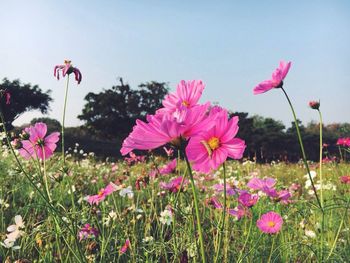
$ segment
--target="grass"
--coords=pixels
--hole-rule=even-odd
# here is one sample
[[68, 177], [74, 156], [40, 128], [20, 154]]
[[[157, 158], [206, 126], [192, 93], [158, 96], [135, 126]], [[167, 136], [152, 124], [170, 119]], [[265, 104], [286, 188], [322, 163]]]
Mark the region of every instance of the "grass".
[[[14, 215], [21, 215], [25, 223], [24, 234], [15, 242], [21, 248], [17, 250], [0, 246], [1, 261], [7, 259], [11, 262], [20, 259], [35, 262], [195, 262], [201, 261], [192, 192], [189, 184], [183, 187], [182, 191], [174, 193], [160, 189], [159, 183], [169, 181], [172, 177], [183, 176], [190, 179], [184, 162], [179, 163], [174, 173], [153, 179], [149, 177], [150, 171], [168, 162], [165, 158], [156, 157], [154, 161], [148, 161], [129, 166], [124, 162], [113, 163], [97, 161], [91, 156], [86, 156], [79, 160], [68, 156], [66, 164], [69, 172], [62, 171], [59, 153], [46, 162], [46, 170], [49, 181], [49, 189], [54, 210], [48, 208], [48, 205], [29, 183], [7, 148], [3, 147], [0, 153], [0, 242], [6, 238], [6, 228], [14, 222]], [[249, 209], [250, 213], [239, 220], [226, 213], [218, 262], [347, 262], [350, 257], [350, 235], [349, 231], [350, 219], [348, 214], [350, 185], [340, 183], [339, 177], [350, 174], [350, 165], [346, 163], [328, 163], [323, 166], [323, 178], [329, 189], [323, 189], [325, 213], [323, 242], [321, 242], [321, 214], [310, 188], [305, 188], [305, 169], [302, 164], [276, 163], [261, 165], [250, 162], [243, 163], [228, 161], [226, 165], [227, 184], [242, 189], [247, 189], [246, 183], [253, 177], [271, 177], [277, 180], [277, 189], [287, 189], [293, 182], [302, 186], [293, 193], [293, 202], [287, 205], [282, 204], [262, 195], [256, 205]], [[223, 171], [222, 167], [211, 177], [194, 174], [199, 196], [199, 209], [207, 261], [212, 263], [218, 250], [217, 239], [221, 224], [222, 210], [211, 207], [206, 201], [215, 194], [223, 204], [223, 193], [217, 194], [212, 188], [213, 184], [222, 183]], [[283, 217], [284, 223], [280, 233], [273, 235], [264, 234], [255, 225], [261, 214], [274, 210]], [[95, 195], [110, 182], [123, 187], [132, 186], [134, 194], [132, 198], [122, 197], [119, 190], [110, 195], [98, 205], [91, 206], [84, 198], [89, 195]], [[24, 169], [40, 189], [44, 190], [39, 171], [33, 162], [21, 160]], [[100, 233], [97, 237], [92, 236], [81, 241], [77, 240], [78, 233], [87, 222]], [[169, 225], [160, 223], [160, 213], [166, 209], [172, 210], [172, 220]], [[227, 196], [227, 207], [234, 208], [238, 205], [237, 196]], [[127, 238], [132, 245], [123, 255], [120, 250]], [[317, 164], [310, 164], [311, 170], [318, 172]], [[311, 231], [316, 237], [305, 235]]]

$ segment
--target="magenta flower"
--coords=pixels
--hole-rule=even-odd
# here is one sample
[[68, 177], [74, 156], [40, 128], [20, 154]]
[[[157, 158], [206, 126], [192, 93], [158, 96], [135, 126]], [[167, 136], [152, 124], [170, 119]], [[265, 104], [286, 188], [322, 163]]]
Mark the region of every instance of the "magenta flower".
[[124, 244], [120, 249], [119, 252], [121, 255], [127, 252], [127, 251], [131, 244], [129, 239], [126, 239], [125, 243]]
[[182, 80], [178, 85], [175, 93], [171, 93], [167, 95], [163, 101], [164, 110], [171, 112], [173, 112], [178, 109], [191, 108], [197, 104], [201, 96], [205, 86], [201, 80], [196, 80], [186, 81]]
[[57, 146], [56, 144], [59, 139], [59, 132], [55, 132], [50, 134], [51, 135], [46, 136], [47, 130], [47, 124], [38, 122], [35, 125], [25, 129], [25, 134], [29, 135], [29, 139], [23, 140], [22, 143], [22, 147], [19, 151], [20, 155], [26, 159], [30, 159], [32, 157], [42, 159], [40, 160], [49, 159], [52, 155]]
[[272, 178], [261, 179], [259, 178], [252, 178], [247, 184], [247, 186], [253, 190], [260, 190], [266, 193], [270, 191], [275, 186], [276, 182], [276, 180]]
[[213, 197], [209, 198], [207, 201], [206, 199], [206, 204], [215, 208], [216, 209], [222, 209], [223, 207], [223, 206], [218, 200], [216, 197]]
[[238, 205], [236, 208], [232, 209], [227, 209], [228, 214], [234, 217], [238, 220], [239, 220], [243, 217], [246, 216], [250, 216], [251, 214], [248, 209], [241, 205]]
[[215, 170], [229, 157], [235, 159], [241, 159], [246, 146], [244, 141], [235, 137], [238, 131], [238, 117], [234, 117], [228, 120], [227, 111], [221, 111], [213, 122], [215, 126], [208, 129], [203, 129], [201, 133], [192, 136], [185, 150], [189, 160], [193, 162], [193, 168], [197, 171], [205, 173], [209, 173], [211, 169]]
[[270, 234], [274, 234], [280, 231], [282, 227], [283, 221], [282, 217], [279, 214], [272, 211], [269, 212], [264, 214], [263, 214], [257, 222], [257, 226], [262, 232]]
[[341, 183], [346, 184], [350, 184], [350, 175], [345, 175], [347, 176], [341, 176], [340, 179]]
[[309, 107], [313, 109], [318, 110], [320, 106], [320, 102], [318, 101], [310, 101], [309, 103]]
[[82, 77], [80, 70], [77, 68], [73, 67], [70, 60], [65, 60], [63, 65], [56, 65], [54, 68], [54, 77], [57, 77], [58, 81], [60, 78], [60, 71], [62, 71], [62, 74], [64, 78], [67, 74], [69, 75], [73, 72], [75, 76], [75, 80], [80, 84]]
[[[186, 186], [188, 184], [188, 180], [182, 178], [184, 177], [180, 176], [173, 179], [168, 183], [162, 182], [161, 181], [159, 185], [161, 189], [168, 190], [173, 193], [176, 193], [181, 190], [181, 183], [182, 183], [182, 186]], [[183, 181], [183, 184], [182, 182]]]
[[107, 196], [111, 194], [117, 190], [116, 186], [112, 183], [110, 183], [104, 188], [100, 189], [100, 190], [97, 195], [89, 196], [87, 196], [85, 200], [89, 202], [90, 205], [96, 204], [97, 205], [104, 200]]
[[[218, 193], [224, 192], [224, 184], [215, 184], [211, 187], [216, 191], [214, 192]], [[230, 185], [226, 185], [226, 194], [230, 196], [234, 195], [236, 193], [235, 189], [233, 189]]]
[[259, 198], [258, 195], [253, 195], [246, 192], [244, 192], [239, 195], [238, 202], [242, 204], [242, 205], [246, 207], [250, 207], [254, 206], [257, 202]]
[[271, 79], [263, 81], [254, 88], [254, 95], [264, 93], [272, 89], [273, 88], [278, 88], [282, 87], [284, 78], [285, 78], [288, 73], [289, 70], [291, 65], [291, 62], [285, 63], [287, 62], [281, 61], [278, 68], [273, 72], [272, 77]]
[[84, 239], [92, 238], [93, 237], [97, 237], [98, 235], [98, 230], [90, 225], [91, 224], [85, 224], [79, 232], [78, 234], [80, 242], [81, 241]]
[[338, 139], [336, 144], [340, 146], [349, 147], [350, 147], [350, 137], [346, 137], [344, 138], [340, 138]]
[[159, 170], [160, 174], [162, 175], [166, 175], [171, 173], [175, 171], [177, 165], [177, 161], [178, 160], [174, 159], [171, 161]]

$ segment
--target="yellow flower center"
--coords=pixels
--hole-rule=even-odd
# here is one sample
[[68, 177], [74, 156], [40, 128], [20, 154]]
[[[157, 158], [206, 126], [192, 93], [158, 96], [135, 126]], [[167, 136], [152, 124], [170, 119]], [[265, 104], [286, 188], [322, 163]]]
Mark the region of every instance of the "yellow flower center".
[[270, 227], [273, 227], [277, 224], [275, 222], [271, 221], [270, 221], [266, 224]]
[[102, 190], [98, 192], [98, 196], [100, 197], [103, 196], [104, 192], [104, 190], [103, 192]]
[[182, 105], [186, 107], [189, 107], [190, 103], [189, 105], [189, 102], [184, 100], [183, 102], [182, 100]]
[[215, 149], [219, 148], [220, 144], [220, 140], [216, 137], [213, 137], [209, 139], [208, 142], [207, 142], [211, 150], [215, 150]]

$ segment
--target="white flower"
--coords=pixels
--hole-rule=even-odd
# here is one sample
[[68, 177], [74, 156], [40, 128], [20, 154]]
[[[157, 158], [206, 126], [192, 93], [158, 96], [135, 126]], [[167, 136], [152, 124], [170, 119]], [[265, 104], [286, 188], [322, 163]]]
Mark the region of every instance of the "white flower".
[[142, 242], [145, 243], [152, 243], [154, 239], [153, 236], [148, 236], [144, 238], [143, 238]]
[[134, 195], [133, 190], [132, 192], [132, 188], [131, 186], [127, 186], [129, 187], [120, 190], [119, 195], [123, 197], [127, 196], [130, 199], [132, 199]]
[[6, 234], [6, 238], [2, 244], [1, 242], [1, 245], [7, 248], [11, 248], [15, 250], [21, 248], [18, 246], [14, 246], [15, 241], [20, 237], [23, 236], [24, 232], [20, 229], [22, 229], [25, 227], [21, 216], [20, 215], [16, 215], [15, 218], [15, 224], [13, 225], [11, 225], [7, 228], [8, 234]]
[[305, 235], [310, 238], [315, 238], [316, 237], [316, 233], [314, 231], [310, 230], [305, 230]]
[[163, 211], [160, 214], [160, 219], [159, 219], [162, 224], [165, 225], [165, 224], [169, 225], [171, 224], [173, 219], [172, 216], [172, 212], [169, 210], [167, 209]]
[[[311, 178], [314, 179], [316, 177], [317, 173], [314, 171], [310, 171]], [[309, 174], [305, 174], [307, 175], [304, 175], [304, 178], [309, 179]]]

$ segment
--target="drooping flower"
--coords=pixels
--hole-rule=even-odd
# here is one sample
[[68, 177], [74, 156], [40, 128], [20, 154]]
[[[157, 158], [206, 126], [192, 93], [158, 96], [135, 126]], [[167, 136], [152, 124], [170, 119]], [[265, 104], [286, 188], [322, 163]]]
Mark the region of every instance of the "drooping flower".
[[127, 252], [127, 251], [131, 244], [129, 239], [126, 239], [125, 243], [124, 244], [120, 249], [119, 252], [121, 255]]
[[181, 176], [174, 178], [168, 183], [162, 182], [161, 181], [159, 185], [161, 189], [168, 190], [173, 193], [177, 193], [180, 189], [181, 191], [181, 183], [183, 188], [185, 186], [188, 184], [188, 180], [185, 179]]
[[86, 199], [89, 203], [91, 205], [95, 204], [97, 205], [104, 200], [107, 196], [111, 194], [117, 190], [118, 190], [118, 188], [115, 184], [111, 183], [110, 183], [104, 188], [100, 189], [100, 190], [97, 195], [89, 196], [86, 197]]
[[62, 71], [62, 74], [64, 78], [67, 74], [69, 75], [74, 72], [75, 78], [79, 85], [82, 79], [82, 75], [79, 69], [75, 67], [73, 67], [70, 60], [65, 60], [63, 65], [56, 65], [54, 68], [54, 77], [56, 77], [59, 81], [60, 77], [60, 71]]
[[238, 202], [247, 207], [251, 207], [255, 205], [259, 198], [259, 196], [255, 194], [255, 195], [250, 194], [246, 192], [244, 192], [239, 195]]
[[263, 81], [254, 88], [254, 95], [264, 93], [274, 88], [279, 88], [283, 86], [283, 81], [288, 73], [289, 70], [291, 65], [291, 62], [285, 63], [287, 62], [281, 61], [278, 68], [273, 72], [271, 79]]
[[78, 234], [80, 242], [81, 241], [84, 239], [93, 238], [93, 237], [97, 237], [99, 233], [97, 229], [93, 227], [90, 224], [86, 223], [81, 229]]
[[46, 137], [47, 129], [47, 124], [39, 122], [25, 130], [29, 136], [29, 140], [22, 140], [22, 148], [18, 150], [22, 157], [26, 159], [34, 158], [38, 158], [42, 160], [44, 159], [49, 159], [52, 155], [57, 146], [56, 144], [59, 139], [59, 132], [54, 132], [47, 136]]
[[261, 231], [265, 233], [272, 234], [278, 233], [281, 229], [283, 224], [283, 220], [281, 216], [279, 214], [272, 211], [269, 212], [264, 214], [263, 214], [257, 222], [257, 226]]
[[309, 107], [313, 109], [318, 110], [320, 106], [320, 102], [318, 101], [310, 101], [309, 103]]
[[209, 173], [210, 171], [216, 169], [229, 157], [235, 159], [241, 159], [246, 146], [244, 141], [235, 137], [238, 131], [238, 117], [233, 117], [229, 121], [227, 111], [222, 111], [216, 115], [216, 119], [212, 122], [216, 125], [204, 130], [200, 133], [191, 137], [186, 148], [186, 153], [189, 160], [193, 162], [193, 166], [194, 170], [205, 173]]
[[175, 171], [177, 165], [177, 161], [178, 160], [174, 159], [160, 169], [159, 172], [162, 175], [166, 175], [171, 173]]
[[196, 80], [186, 81], [182, 80], [178, 85], [175, 93], [171, 93], [167, 95], [163, 101], [164, 110], [171, 112], [173, 112], [178, 109], [186, 108], [190, 108], [196, 105], [200, 98], [205, 87], [204, 83], [200, 80]]

